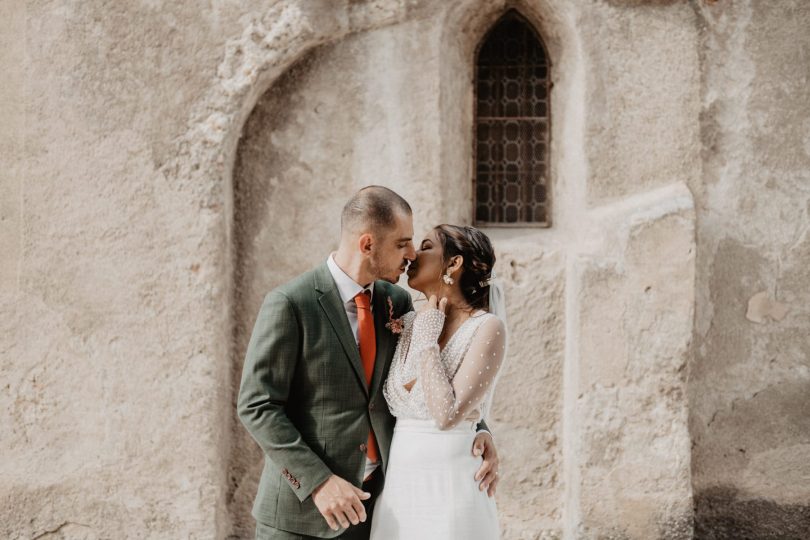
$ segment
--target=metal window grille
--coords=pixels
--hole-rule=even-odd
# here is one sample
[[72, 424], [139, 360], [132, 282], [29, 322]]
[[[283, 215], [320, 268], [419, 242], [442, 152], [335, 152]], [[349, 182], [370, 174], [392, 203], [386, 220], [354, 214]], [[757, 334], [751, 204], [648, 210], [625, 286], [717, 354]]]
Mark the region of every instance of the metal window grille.
[[548, 158], [550, 123], [549, 92], [550, 88], [549, 63], [544, 44], [529, 22], [513, 9], [506, 13], [493, 27], [480, 45], [476, 60], [475, 174], [474, 185], [475, 224], [480, 225], [550, 227], [548, 181]]

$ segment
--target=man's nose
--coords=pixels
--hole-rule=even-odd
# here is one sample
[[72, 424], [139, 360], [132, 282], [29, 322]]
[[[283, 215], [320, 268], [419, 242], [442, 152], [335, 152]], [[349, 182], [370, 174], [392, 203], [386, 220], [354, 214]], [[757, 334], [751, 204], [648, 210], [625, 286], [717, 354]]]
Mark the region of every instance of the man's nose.
[[407, 260], [412, 261], [416, 259], [416, 251], [414, 247], [410, 246], [408, 251], [405, 257]]

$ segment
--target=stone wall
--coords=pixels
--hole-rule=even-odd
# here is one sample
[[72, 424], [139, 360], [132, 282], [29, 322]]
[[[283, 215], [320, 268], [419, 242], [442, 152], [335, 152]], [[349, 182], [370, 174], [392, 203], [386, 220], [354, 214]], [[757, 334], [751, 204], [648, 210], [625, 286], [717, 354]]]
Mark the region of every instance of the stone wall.
[[716, 2], [700, 8], [701, 72], [701, 181], [693, 186], [698, 205], [698, 290], [695, 329], [695, 358], [689, 379], [690, 429], [693, 441], [693, 483], [697, 507], [696, 533], [703, 538], [755, 537], [806, 537], [810, 535], [810, 320], [810, 66], [810, 5], [801, 1], [774, 2]]
[[170, 173], [163, 167], [183, 150], [182, 140], [216, 77], [228, 37], [242, 31], [244, 11], [263, 12], [259, 2], [223, 5], [203, 10], [189, 3], [125, 2], [30, 2], [2, 2], [2, 67], [2, 108], [11, 111], [11, 123], [2, 122], [2, 247], [2, 287], [0, 319], [0, 538], [124, 538], [213, 537], [227, 520], [223, 492], [229, 418], [226, 362], [229, 345], [223, 206], [218, 183]]
[[491, 417], [504, 462], [498, 501], [505, 538], [721, 538], [775, 534], [808, 535], [809, 389], [810, 134], [808, 89], [810, 9], [804, 3], [631, 1], [331, 0], [248, 1], [191, 6], [155, 2], [33, 2], [0, 5], [0, 67], [7, 78], [0, 86], [2, 193], [0, 197], [0, 405], [0, 536], [11, 538], [248, 538], [253, 532], [250, 511], [261, 455], [234, 417], [233, 400], [245, 342], [263, 292], [323, 259], [336, 243], [339, 208], [353, 189], [370, 182], [393, 186], [413, 204], [417, 237], [437, 222], [469, 222], [472, 124], [471, 60], [477, 41], [507, 7], [517, 7], [543, 34], [552, 62], [552, 229], [490, 230], [507, 287], [512, 344]]

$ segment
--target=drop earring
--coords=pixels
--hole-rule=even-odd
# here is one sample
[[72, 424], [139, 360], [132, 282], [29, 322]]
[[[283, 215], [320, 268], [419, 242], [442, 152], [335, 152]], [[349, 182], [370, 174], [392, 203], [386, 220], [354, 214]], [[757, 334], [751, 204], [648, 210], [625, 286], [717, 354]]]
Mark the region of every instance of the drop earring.
[[454, 282], [453, 278], [448, 274], [446, 274], [442, 276], [442, 278], [445, 284], [450, 285], [452, 285]]

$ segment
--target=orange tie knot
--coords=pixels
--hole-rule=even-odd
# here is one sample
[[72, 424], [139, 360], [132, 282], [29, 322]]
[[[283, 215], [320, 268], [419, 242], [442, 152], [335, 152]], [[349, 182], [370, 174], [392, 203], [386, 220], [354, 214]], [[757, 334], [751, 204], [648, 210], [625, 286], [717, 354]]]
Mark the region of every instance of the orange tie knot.
[[363, 290], [354, 297], [355, 303], [359, 309], [366, 309], [366, 310], [370, 309], [370, 291], [366, 290]]

